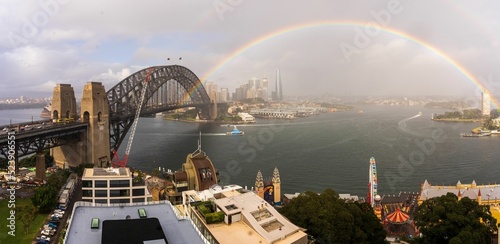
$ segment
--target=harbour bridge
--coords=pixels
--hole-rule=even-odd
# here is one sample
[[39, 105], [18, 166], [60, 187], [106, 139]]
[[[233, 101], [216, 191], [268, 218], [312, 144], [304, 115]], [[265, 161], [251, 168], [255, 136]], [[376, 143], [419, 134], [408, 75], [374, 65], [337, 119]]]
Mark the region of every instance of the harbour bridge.
[[[145, 116], [180, 108], [195, 107], [199, 118], [203, 120], [211, 120], [217, 116], [217, 107], [225, 107], [225, 103], [217, 103], [215, 94], [209, 95], [199, 79], [193, 72], [184, 66], [174, 65], [148, 67], [136, 72], [118, 83], [106, 92], [101, 82], [88, 82], [84, 87], [79, 115], [76, 109], [76, 101], [73, 89], [70, 84], [58, 84], [54, 89], [52, 100], [51, 120], [5, 126], [6, 130], [0, 133], [0, 157], [7, 159], [10, 154], [14, 153], [17, 167], [17, 158], [37, 152], [37, 179], [43, 178], [38, 173], [39, 163], [41, 169], [42, 163], [43, 151], [50, 148], [57, 164], [61, 167], [76, 166], [83, 163], [90, 163], [103, 167], [108, 166], [113, 156], [112, 152], [118, 150], [132, 125], [138, 108], [141, 116]], [[15, 150], [9, 151], [9, 143], [8, 130], [15, 135]], [[139, 101], [144, 90], [144, 104]]]

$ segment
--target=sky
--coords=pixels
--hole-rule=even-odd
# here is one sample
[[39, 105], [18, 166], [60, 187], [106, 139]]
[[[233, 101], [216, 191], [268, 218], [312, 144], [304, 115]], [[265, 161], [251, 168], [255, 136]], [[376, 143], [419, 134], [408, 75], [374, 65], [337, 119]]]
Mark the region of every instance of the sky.
[[269, 79], [272, 91], [276, 77], [276, 69], [280, 69], [284, 95], [384, 96], [409, 96], [426, 95], [477, 96], [483, 88], [500, 92], [500, 33], [500, 1], [416, 1], [406, 0], [374, 1], [370, 0], [350, 1], [328, 0], [305, 1], [291, 0], [282, 1], [242, 0], [147, 0], [143, 1], [121, 0], [90, 0], [86, 1], [68, 0], [0, 0], [0, 98], [18, 97], [22, 95], [34, 97], [51, 96], [55, 84], [72, 84], [77, 95], [81, 93], [84, 84], [89, 81], [103, 82], [107, 90], [131, 74], [149, 66], [179, 64], [191, 69], [202, 81], [213, 81], [221, 88], [229, 88], [230, 92], [253, 77]]

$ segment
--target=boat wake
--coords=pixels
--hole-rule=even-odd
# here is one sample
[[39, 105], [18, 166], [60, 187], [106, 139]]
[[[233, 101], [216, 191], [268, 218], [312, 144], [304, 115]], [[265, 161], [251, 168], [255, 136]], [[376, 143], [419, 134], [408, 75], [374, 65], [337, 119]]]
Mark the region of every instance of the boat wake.
[[423, 135], [421, 134], [415, 133], [408, 129], [406, 123], [408, 121], [419, 117], [423, 114], [420, 112], [416, 115], [408, 118], [406, 118], [398, 122], [398, 128], [402, 131], [408, 134], [419, 137], [423, 137]]

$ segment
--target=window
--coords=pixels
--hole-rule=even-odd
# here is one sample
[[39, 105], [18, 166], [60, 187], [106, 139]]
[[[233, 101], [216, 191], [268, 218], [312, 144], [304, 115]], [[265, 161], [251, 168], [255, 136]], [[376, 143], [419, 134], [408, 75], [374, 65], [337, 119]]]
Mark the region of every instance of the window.
[[110, 183], [110, 187], [114, 188], [115, 187], [130, 187], [130, 180], [111, 180]]
[[115, 197], [126, 196], [130, 196], [129, 190], [127, 189], [123, 190], [110, 190], [110, 197]]
[[97, 218], [92, 218], [91, 223], [91, 229], [99, 229], [99, 219]]
[[128, 199], [110, 199], [110, 203], [130, 203], [130, 200]]
[[92, 181], [90, 180], [83, 180], [82, 182], [82, 186], [83, 188], [88, 187], [92, 187]]
[[108, 204], [107, 199], [97, 199], [96, 198], [95, 203], [103, 204], [107, 204], [107, 202]]
[[134, 203], [141, 202], [145, 202], [144, 199], [145, 198], [133, 198], [132, 201]]
[[133, 196], [144, 196], [145, 194], [145, 189], [143, 188], [141, 189], [134, 189], [132, 190]]
[[107, 190], [95, 190], [95, 197], [107, 197]]
[[107, 181], [105, 180], [96, 180], [95, 183], [95, 187], [98, 188], [106, 188], [107, 186]]
[[92, 190], [82, 190], [82, 196], [85, 197], [92, 197]]
[[146, 218], [147, 216], [146, 212], [144, 208], [140, 208], [139, 210], [138, 208], [138, 213], [140, 218]]

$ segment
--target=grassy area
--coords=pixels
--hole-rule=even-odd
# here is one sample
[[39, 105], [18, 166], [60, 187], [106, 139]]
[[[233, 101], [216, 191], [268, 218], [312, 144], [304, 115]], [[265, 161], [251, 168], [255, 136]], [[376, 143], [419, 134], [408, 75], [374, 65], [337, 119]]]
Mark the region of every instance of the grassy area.
[[[47, 214], [37, 214], [36, 218], [31, 224], [29, 228], [29, 232], [26, 234], [19, 220], [16, 220], [16, 227], [15, 236], [12, 236], [7, 233], [11, 230], [7, 226], [10, 209], [8, 207], [8, 200], [0, 200], [0, 243], [31, 243], [34, 238], [47, 217]], [[31, 199], [27, 198], [16, 198], [16, 208], [24, 205], [31, 205]]]

